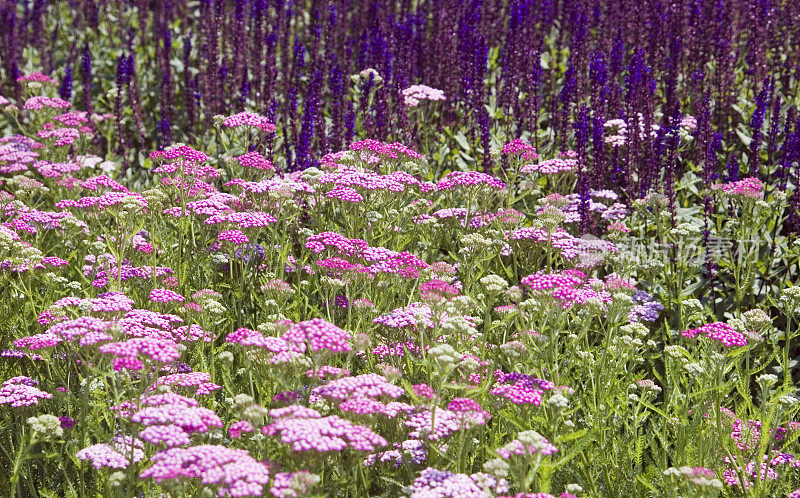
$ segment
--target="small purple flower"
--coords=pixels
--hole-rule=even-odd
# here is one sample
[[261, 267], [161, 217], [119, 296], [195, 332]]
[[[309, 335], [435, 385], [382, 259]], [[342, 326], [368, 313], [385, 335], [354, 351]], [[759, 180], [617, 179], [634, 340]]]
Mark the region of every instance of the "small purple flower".
[[70, 429], [76, 425], [76, 421], [70, 417], [62, 416], [63, 417], [59, 417], [61, 427], [64, 429]]

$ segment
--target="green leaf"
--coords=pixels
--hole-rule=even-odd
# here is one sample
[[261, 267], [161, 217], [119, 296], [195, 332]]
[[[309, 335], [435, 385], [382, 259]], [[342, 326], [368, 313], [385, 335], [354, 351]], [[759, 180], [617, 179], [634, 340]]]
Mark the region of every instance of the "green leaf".
[[642, 474], [638, 474], [640, 475], [637, 475], [637, 481], [638, 481], [654, 493], [657, 493], [657, 488], [647, 479]]
[[555, 441], [559, 443], [563, 443], [571, 441], [578, 439], [582, 437], [589, 432], [585, 428], [578, 431], [563, 435], [559, 435], [555, 437]]
[[749, 147], [751, 142], [752, 142], [752, 137], [746, 135], [744, 131], [740, 129], [737, 129], [736, 132], [740, 139], [743, 144], [747, 147]]
[[463, 133], [459, 133], [454, 137], [456, 141], [465, 151], [470, 151], [471, 147], [466, 137]]

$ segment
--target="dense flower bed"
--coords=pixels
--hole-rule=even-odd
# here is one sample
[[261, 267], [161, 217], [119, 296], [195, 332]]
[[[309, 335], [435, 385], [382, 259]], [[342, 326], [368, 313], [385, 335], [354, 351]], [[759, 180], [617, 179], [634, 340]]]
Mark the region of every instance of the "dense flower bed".
[[[800, 149], [794, 78], [779, 62], [798, 35], [778, 14], [797, 14], [796, 7], [762, 2], [754, 28], [740, 26], [744, 5], [702, 1], [684, 12], [674, 5], [650, 23], [670, 44], [626, 50], [626, 35], [641, 41], [644, 28], [605, 19], [624, 12], [607, 4], [499, 2], [494, 12], [479, 2], [459, 7], [420, 2], [410, 5], [366, 4], [363, 22], [336, 1], [324, 9], [299, 3], [211, 2], [196, 8], [181, 1], [150, 6], [90, 2], [81, 18], [68, 5], [2, 6], [2, 80], [0, 110], [0, 496], [406, 496], [419, 497], [800, 496], [800, 403], [795, 386], [800, 309], [797, 172]], [[68, 49], [49, 17], [64, 11], [79, 32], [93, 25], [148, 39], [115, 57], [116, 79], [93, 72], [105, 63], [91, 54], [116, 45], [93, 41]], [[759, 42], [762, 50], [723, 58], [723, 48], [682, 45], [680, 33], [707, 29], [723, 43]], [[157, 106], [142, 89], [151, 83], [133, 54], [156, 60], [161, 92]], [[464, 59], [437, 70], [408, 54], [444, 58], [455, 49]], [[336, 34], [360, 42], [347, 55], [332, 47]], [[529, 26], [554, 27], [529, 53], [524, 41], [538, 39]], [[74, 99], [71, 66], [79, 57], [82, 93]], [[454, 26], [454, 38], [442, 39], [440, 23], [424, 30], [428, 18]], [[173, 54], [173, 33], [181, 33], [182, 56]], [[112, 8], [115, 22], [91, 17]], [[359, 66], [348, 79], [342, 57]], [[736, 88], [731, 74], [758, 86]], [[233, 100], [228, 78], [242, 82]], [[176, 118], [177, 96], [188, 116]], [[737, 125], [730, 109], [749, 117]], [[49, 53], [45, 27], [55, 33]]]

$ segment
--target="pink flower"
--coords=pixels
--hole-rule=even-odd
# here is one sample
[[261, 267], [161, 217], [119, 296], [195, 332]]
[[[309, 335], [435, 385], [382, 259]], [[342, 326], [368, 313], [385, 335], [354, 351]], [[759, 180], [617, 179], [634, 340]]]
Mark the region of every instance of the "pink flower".
[[262, 496], [264, 487], [269, 481], [269, 465], [255, 460], [245, 449], [236, 449], [215, 445], [200, 445], [187, 448], [171, 448], [153, 455], [150, 459], [154, 464], [140, 473], [140, 478], [153, 478], [159, 483], [171, 480], [183, 480], [192, 479], [200, 481], [205, 485], [219, 485], [218, 494], [222, 496]]
[[138, 433], [143, 440], [155, 445], [163, 444], [168, 447], [182, 446], [190, 444], [190, 439], [187, 433], [182, 429], [175, 425], [154, 425], [146, 428]]
[[166, 161], [168, 162], [180, 159], [189, 163], [199, 163], [209, 161], [208, 156], [204, 153], [185, 145], [181, 145], [179, 146], [172, 146], [160, 151], [154, 151], [149, 154], [150, 159]]
[[683, 331], [682, 336], [688, 338], [694, 338], [701, 334], [709, 339], [718, 341], [727, 347], [736, 347], [746, 345], [748, 341], [746, 336], [729, 325], [723, 322], [715, 322], [703, 325], [697, 328]]
[[327, 350], [333, 352], [337, 352], [350, 351], [352, 339], [350, 333], [323, 319], [319, 318], [303, 321], [291, 326], [287, 331], [282, 334], [281, 338], [289, 343], [300, 344], [308, 344], [311, 351], [316, 352], [322, 350]]
[[[131, 462], [130, 458], [130, 448], [120, 447], [102, 443], [90, 446], [77, 452], [75, 456], [80, 460], [89, 460], [94, 468], [99, 469], [105, 467], [120, 469], [124, 469], [128, 467]], [[141, 461], [144, 457], [144, 453], [141, 449], [133, 448], [133, 462]]]
[[17, 82], [23, 83], [26, 82], [35, 82], [53, 84], [57, 84], [58, 82], [52, 78], [40, 72], [35, 72], [17, 78]]
[[753, 199], [760, 199], [764, 188], [763, 183], [759, 178], [750, 177], [737, 181], [724, 184], [716, 184], [709, 187], [713, 190], [717, 190], [729, 195], [737, 197], [741, 197]]
[[23, 108], [30, 110], [39, 110], [45, 107], [56, 109], [65, 109], [72, 106], [71, 102], [58, 98], [54, 98], [42, 96], [34, 96], [25, 101]]
[[156, 302], [168, 303], [169, 302], [182, 302], [186, 299], [183, 296], [171, 290], [167, 289], [157, 289], [159, 288], [151, 290], [149, 297], [151, 301]]
[[222, 125], [227, 127], [250, 126], [257, 128], [268, 133], [276, 131], [277, 127], [266, 118], [258, 114], [249, 112], [241, 112], [224, 118]]
[[249, 422], [245, 420], [240, 420], [233, 423], [230, 427], [228, 431], [230, 437], [236, 439], [240, 438], [243, 433], [249, 433], [254, 431], [255, 427]]
[[19, 376], [4, 381], [0, 387], [0, 405], [4, 404], [8, 404], [14, 407], [30, 406], [38, 404], [39, 400], [52, 398], [51, 394], [40, 390], [34, 386], [39, 382], [24, 376]]
[[475, 171], [453, 171], [447, 175], [436, 184], [437, 190], [447, 190], [451, 189], [478, 186], [485, 186], [497, 189], [502, 189], [506, 187], [505, 183], [498, 179], [487, 174]]
[[244, 244], [250, 242], [247, 236], [239, 230], [227, 230], [219, 233], [218, 238], [219, 242], [228, 241], [236, 245]]
[[312, 391], [315, 395], [341, 400], [346, 400], [352, 397], [381, 398], [384, 397], [396, 398], [405, 393], [404, 389], [389, 383], [385, 378], [377, 374], [364, 374], [352, 377], [346, 377], [330, 381], [326, 384], [321, 386], [315, 387]]
[[262, 432], [268, 436], [279, 436], [282, 443], [290, 444], [294, 451], [337, 452], [350, 448], [361, 451], [374, 451], [376, 448], [386, 446], [388, 441], [365, 426], [356, 425], [337, 416], [331, 416], [322, 418], [281, 418], [263, 428]]
[[262, 170], [269, 170], [274, 171], [274, 165], [268, 160], [256, 151], [252, 151], [243, 155], [234, 157], [232, 159], [240, 163], [244, 167]]

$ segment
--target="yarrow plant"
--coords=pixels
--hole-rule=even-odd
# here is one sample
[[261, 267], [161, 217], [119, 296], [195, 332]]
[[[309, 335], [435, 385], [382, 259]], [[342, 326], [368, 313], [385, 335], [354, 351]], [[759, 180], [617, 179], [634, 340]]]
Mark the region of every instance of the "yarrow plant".
[[800, 180], [800, 80], [797, 76], [799, 2], [434, 2], [148, 2], [5, 2], [0, 9], [0, 450], [0, 496], [275, 496], [557, 497], [720, 496], [800, 496], [800, 395], [796, 368], [800, 330]]

